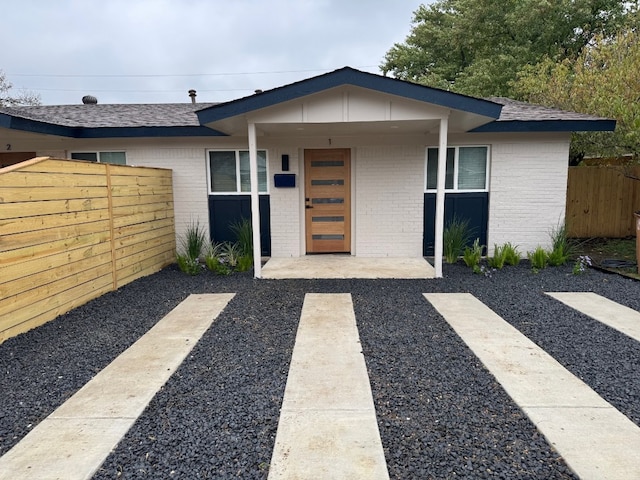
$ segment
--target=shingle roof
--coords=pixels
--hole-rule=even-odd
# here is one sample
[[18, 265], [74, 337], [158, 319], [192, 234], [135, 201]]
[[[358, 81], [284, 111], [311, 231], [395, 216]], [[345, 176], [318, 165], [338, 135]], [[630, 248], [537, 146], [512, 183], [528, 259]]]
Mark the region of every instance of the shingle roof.
[[489, 97], [487, 100], [503, 105], [500, 117], [497, 121], [537, 121], [558, 120], [565, 121], [588, 120], [606, 120], [602, 117], [567, 111], [519, 101], [504, 97]]
[[147, 127], [200, 127], [195, 111], [215, 105], [214, 103], [186, 103], [182, 104], [174, 103], [167, 104], [109, 104], [30, 106], [0, 108], [0, 112], [16, 117], [68, 127], [77, 128], [124, 128]]
[[[93, 138], [100, 137], [144, 136], [164, 136], [223, 135], [202, 125], [202, 115], [211, 107], [218, 106], [223, 107], [227, 104], [203, 103], [169, 103], [165, 104], [93, 104], [10, 107], [0, 108], [0, 127], [11, 128], [63, 136]], [[499, 118], [471, 131], [476, 132], [586, 131], [606, 131], [615, 129], [615, 121], [600, 117], [561, 110], [522, 102], [503, 97], [493, 97], [478, 101], [501, 106]], [[351, 69], [342, 69], [333, 75], [357, 75], [364, 73]], [[367, 73], [365, 78], [385, 79], [386, 78]], [[287, 86], [272, 90], [277, 93]], [[304, 81], [291, 85], [296, 86]]]

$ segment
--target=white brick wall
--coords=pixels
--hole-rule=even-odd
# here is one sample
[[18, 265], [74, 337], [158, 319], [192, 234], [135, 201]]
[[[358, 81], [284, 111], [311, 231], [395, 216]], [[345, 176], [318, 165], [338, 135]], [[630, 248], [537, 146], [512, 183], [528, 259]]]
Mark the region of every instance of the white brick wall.
[[355, 187], [355, 252], [357, 256], [368, 257], [395, 257], [408, 256], [413, 257], [422, 255], [424, 188], [424, 146], [357, 147], [354, 157], [356, 174]]
[[148, 148], [144, 149], [126, 148], [128, 164], [140, 166], [149, 166], [173, 169], [174, 205], [176, 236], [179, 244], [179, 239], [191, 221], [198, 222], [209, 234], [208, 195], [206, 161], [206, 153], [204, 148]]
[[[305, 221], [301, 217], [301, 190], [305, 185], [301, 185], [302, 179], [299, 169], [299, 163], [298, 150], [293, 147], [289, 148], [272, 149], [268, 151], [269, 165], [268, 171], [269, 175], [271, 243], [271, 254], [275, 257], [298, 257], [304, 254], [301, 250], [301, 222]], [[285, 173], [296, 174], [296, 188], [274, 188], [273, 179], [275, 173]], [[289, 172], [281, 172], [281, 154], [289, 154]]]
[[547, 248], [550, 244], [549, 232], [563, 220], [565, 211], [568, 162], [569, 139], [567, 134], [566, 138], [557, 138], [553, 140], [539, 140], [532, 144], [523, 141], [501, 142], [493, 142], [492, 151], [488, 237], [488, 246], [492, 252], [494, 244], [500, 245], [507, 242], [517, 245], [522, 254], [535, 249], [539, 245]]

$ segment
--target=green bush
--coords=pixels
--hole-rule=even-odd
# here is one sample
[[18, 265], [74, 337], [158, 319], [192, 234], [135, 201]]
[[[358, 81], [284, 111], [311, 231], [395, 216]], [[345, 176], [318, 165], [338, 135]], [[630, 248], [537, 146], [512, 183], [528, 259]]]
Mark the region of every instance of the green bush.
[[476, 238], [473, 243], [472, 247], [466, 246], [463, 253], [463, 260], [466, 266], [470, 267], [475, 271], [479, 265], [482, 256], [483, 246], [480, 246], [479, 242], [479, 238]]
[[502, 269], [504, 266], [506, 258], [506, 251], [504, 246], [499, 246], [496, 244], [494, 244], [494, 255], [487, 258], [487, 263], [489, 267], [497, 269]]
[[253, 266], [253, 256], [243, 255], [238, 258], [238, 259], [236, 267], [236, 271], [241, 272], [249, 271]]
[[537, 272], [537, 271], [542, 269], [546, 267], [548, 263], [548, 254], [540, 245], [532, 252], [528, 252], [528, 257], [530, 261], [533, 270]]
[[196, 275], [200, 273], [202, 269], [200, 264], [197, 258], [192, 258], [187, 255], [183, 254], [178, 254], [176, 258], [177, 258], [177, 264], [181, 271], [190, 275]]
[[463, 252], [464, 247], [468, 244], [471, 237], [471, 233], [468, 220], [462, 220], [454, 216], [453, 218], [446, 226], [443, 233], [443, 247], [445, 259], [446, 262], [451, 264], [455, 263]]
[[503, 247], [504, 255], [505, 259], [505, 263], [512, 266], [516, 266], [520, 263], [521, 257], [519, 252], [517, 246], [514, 246], [510, 243], [506, 243]]
[[252, 225], [250, 220], [246, 218], [242, 218], [242, 219], [229, 225], [230, 230], [235, 234], [237, 242], [241, 255], [246, 256], [253, 256], [253, 242]]
[[565, 224], [561, 224], [554, 228], [553, 228], [549, 234], [552, 242], [552, 249], [548, 252], [548, 263], [552, 266], [558, 266], [566, 264], [574, 253], [574, 248], [569, 241], [567, 235]]
[[177, 252], [176, 259], [180, 270], [190, 275], [195, 275], [201, 272], [201, 266], [199, 262], [201, 256], [203, 252], [204, 247], [207, 243], [207, 237], [205, 229], [197, 221], [189, 224], [185, 232], [179, 241], [179, 248]]

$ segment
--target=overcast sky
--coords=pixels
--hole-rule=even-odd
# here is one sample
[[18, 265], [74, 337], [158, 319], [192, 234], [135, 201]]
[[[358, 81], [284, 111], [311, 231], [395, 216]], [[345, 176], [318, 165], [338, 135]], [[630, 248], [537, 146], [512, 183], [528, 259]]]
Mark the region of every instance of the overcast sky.
[[256, 89], [269, 89], [347, 66], [377, 74], [385, 54], [395, 43], [403, 42], [410, 31], [413, 14], [420, 4], [429, 4], [430, 0], [40, 0], [1, 0], [0, 51], [0, 66], [13, 86], [14, 94], [23, 89], [40, 95], [43, 105], [81, 103], [82, 95], [95, 95], [101, 103], [157, 103], [190, 101], [186, 91], [196, 88], [200, 102], [220, 102], [249, 95]]

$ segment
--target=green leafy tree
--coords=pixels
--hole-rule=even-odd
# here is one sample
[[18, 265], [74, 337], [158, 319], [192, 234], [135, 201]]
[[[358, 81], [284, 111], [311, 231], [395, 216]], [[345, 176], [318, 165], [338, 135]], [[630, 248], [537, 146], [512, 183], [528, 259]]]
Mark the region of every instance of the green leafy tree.
[[381, 66], [383, 73], [399, 78], [475, 96], [514, 96], [513, 84], [519, 71], [527, 65], [538, 63], [545, 56], [554, 59], [573, 58], [598, 34], [609, 35], [618, 29], [626, 14], [624, 3], [616, 0], [439, 0], [429, 6], [421, 5], [414, 13], [412, 31], [403, 43], [394, 45], [387, 53]]
[[20, 92], [14, 95], [12, 91], [13, 85], [7, 80], [6, 75], [1, 69], [0, 72], [0, 107], [8, 107], [22, 105], [40, 105], [40, 96], [31, 92], [25, 91]]
[[537, 65], [530, 66], [522, 71], [515, 85], [520, 95], [530, 102], [617, 119], [616, 132], [586, 132], [575, 134], [572, 143], [572, 160], [577, 161], [586, 155], [593, 156], [614, 157], [632, 153], [636, 161], [640, 160], [640, 68], [640, 32], [633, 23], [615, 35], [611, 36], [598, 35], [573, 61], [569, 59], [557, 62], [547, 57]]

